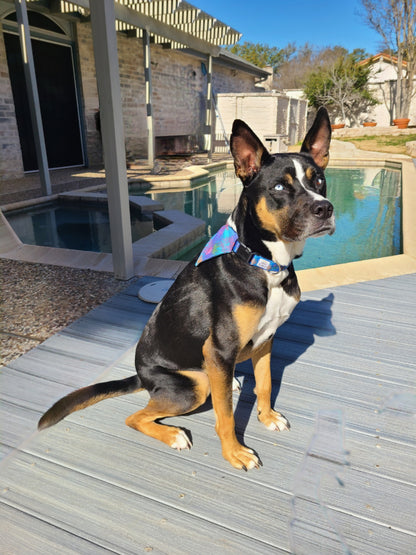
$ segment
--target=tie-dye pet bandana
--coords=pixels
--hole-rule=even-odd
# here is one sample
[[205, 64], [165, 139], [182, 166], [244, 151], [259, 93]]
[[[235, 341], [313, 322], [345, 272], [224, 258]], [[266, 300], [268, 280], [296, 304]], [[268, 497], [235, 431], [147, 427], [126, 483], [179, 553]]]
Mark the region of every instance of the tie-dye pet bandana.
[[250, 265], [255, 266], [268, 271], [277, 273], [287, 269], [287, 266], [281, 266], [273, 261], [254, 253], [249, 249], [239, 242], [237, 232], [230, 225], [224, 225], [208, 242], [202, 251], [195, 264], [195, 266], [212, 258], [225, 254], [233, 252], [247, 261]]
[[218, 231], [209, 241], [205, 246], [200, 255], [196, 263], [196, 266], [205, 261], [220, 255], [232, 252], [235, 244], [238, 239], [238, 236], [234, 229], [228, 225], [223, 225]]

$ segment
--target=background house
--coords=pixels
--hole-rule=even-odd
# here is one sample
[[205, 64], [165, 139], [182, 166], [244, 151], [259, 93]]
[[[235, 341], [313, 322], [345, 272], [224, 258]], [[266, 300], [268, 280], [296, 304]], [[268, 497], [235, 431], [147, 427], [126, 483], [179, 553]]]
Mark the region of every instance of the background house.
[[[393, 120], [396, 116], [394, 102], [397, 83], [397, 58], [385, 53], [380, 53], [359, 63], [363, 65], [370, 65], [371, 71], [369, 82], [369, 89], [380, 103], [372, 107], [368, 113], [363, 115], [364, 119], [376, 121], [379, 126], [388, 126], [393, 125]], [[414, 81], [414, 93], [409, 113], [410, 125], [416, 125], [416, 78]], [[403, 62], [404, 67], [407, 62]]]
[[[367, 111], [363, 111], [359, 116], [360, 122], [369, 121], [375, 121], [380, 127], [387, 127], [393, 125], [393, 120], [396, 116], [395, 109], [395, 95], [397, 84], [397, 58], [384, 53], [380, 53], [360, 62], [361, 65], [370, 65], [369, 89], [373, 95], [380, 103], [370, 107]], [[416, 77], [413, 86], [414, 93], [410, 109], [409, 117], [411, 126], [416, 125]], [[299, 99], [304, 98], [304, 94], [303, 89], [282, 89], [284, 96]], [[308, 117], [308, 125], [312, 123], [315, 111], [312, 111]], [[403, 62], [403, 75], [405, 72], [406, 62]], [[347, 126], [354, 125], [347, 118]], [[278, 88], [278, 80], [275, 81], [274, 88]]]

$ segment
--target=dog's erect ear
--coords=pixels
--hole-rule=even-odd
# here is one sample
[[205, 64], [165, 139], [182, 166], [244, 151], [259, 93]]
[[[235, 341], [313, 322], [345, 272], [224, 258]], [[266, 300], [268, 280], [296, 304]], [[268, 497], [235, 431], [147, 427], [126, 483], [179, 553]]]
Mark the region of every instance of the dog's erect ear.
[[234, 158], [234, 163], [236, 174], [240, 178], [244, 184], [258, 173], [262, 164], [270, 156], [263, 144], [256, 135], [242, 120], [236, 119], [233, 124], [231, 139], [231, 151]]
[[310, 154], [317, 165], [323, 169], [325, 169], [329, 161], [329, 149], [331, 137], [331, 127], [327, 109], [321, 106], [318, 111], [315, 119], [305, 138], [301, 148], [301, 152], [305, 152]]

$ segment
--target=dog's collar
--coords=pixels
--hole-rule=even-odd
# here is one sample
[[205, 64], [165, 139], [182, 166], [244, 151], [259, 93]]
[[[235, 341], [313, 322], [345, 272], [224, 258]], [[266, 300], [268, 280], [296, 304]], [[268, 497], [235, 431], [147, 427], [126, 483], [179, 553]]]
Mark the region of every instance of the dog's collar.
[[205, 246], [194, 265], [197, 266], [201, 263], [218, 256], [229, 253], [234, 253], [240, 258], [252, 266], [254, 266], [270, 272], [277, 273], [288, 269], [288, 267], [279, 264], [269, 259], [265, 258], [254, 252], [241, 242], [239, 241], [237, 233], [230, 225], [226, 224], [218, 230], [218, 231], [209, 241]]

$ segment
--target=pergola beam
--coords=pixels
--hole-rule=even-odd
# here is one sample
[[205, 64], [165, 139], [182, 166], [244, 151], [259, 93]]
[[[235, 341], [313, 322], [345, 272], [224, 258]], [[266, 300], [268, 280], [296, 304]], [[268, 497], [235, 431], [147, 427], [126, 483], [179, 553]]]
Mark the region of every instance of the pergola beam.
[[[117, 2], [113, 2], [114, 4], [115, 18], [125, 23], [145, 30], [149, 33], [162, 36], [173, 42], [183, 44], [190, 48], [212, 56], [217, 57], [222, 49], [218, 46], [214, 45], [188, 33], [173, 27], [168, 24], [140, 12], [131, 7], [125, 6]], [[75, 0], [72, 3], [86, 9], [90, 9], [90, 0]]]

